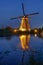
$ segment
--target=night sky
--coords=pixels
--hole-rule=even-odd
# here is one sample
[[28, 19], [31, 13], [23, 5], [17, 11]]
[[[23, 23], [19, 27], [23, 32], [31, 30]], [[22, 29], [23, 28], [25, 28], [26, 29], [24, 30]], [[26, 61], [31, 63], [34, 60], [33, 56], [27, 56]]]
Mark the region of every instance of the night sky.
[[21, 22], [22, 21], [18, 21], [18, 19], [14, 20], [10, 20], [11, 17], [14, 17], [23, 15], [22, 8], [22, 1], [24, 3], [25, 13], [25, 14], [29, 14], [35, 12], [39, 12], [39, 14], [37, 15], [32, 16], [30, 19], [30, 24], [31, 28], [38, 27], [38, 28], [43, 26], [43, 0], [0, 0], [0, 28], [3, 27], [5, 27], [9, 25], [12, 27], [19, 27]]
[[[8, 26], [8, 25], [15, 28], [15, 27], [19, 27], [21, 22], [20, 18], [18, 21], [18, 19], [10, 20], [11, 17], [14, 17], [23, 15], [22, 6], [22, 1], [24, 4], [25, 14], [36, 13], [34, 12], [39, 12], [39, 14], [37, 15], [31, 16], [29, 21], [30, 23], [31, 28], [33, 28], [38, 27], [38, 28], [43, 26], [43, 0], [0, 0], [0, 28], [3, 28]], [[2, 65], [17, 65], [17, 63], [20, 63], [22, 58], [23, 52], [21, 49], [20, 45], [21, 45], [20, 37], [13, 36], [15, 37], [11, 37], [10, 41], [9, 38], [3, 37], [5, 38], [0, 38], [0, 53], [1, 51], [0, 58], [3, 58], [1, 59], [0, 59], [0, 63], [2, 63]], [[29, 44], [32, 50], [34, 51], [34, 49], [38, 50], [36, 49], [40, 50], [41, 48], [42, 54], [41, 53], [43, 59], [43, 40], [40, 38], [39, 37], [35, 38], [34, 37], [33, 35], [32, 37], [31, 37], [29, 42], [31, 42]], [[28, 59], [29, 52], [28, 55], [26, 51], [25, 59], [23, 60], [29, 62], [27, 61]], [[6, 51], [8, 51], [6, 50], [10, 51], [8, 54], [8, 55], [4, 53]], [[29, 51], [31, 51], [30, 48]], [[27, 40], [27, 35], [26, 38]], [[15, 52], [14, 53], [14, 51], [15, 51]], [[35, 58], [36, 58], [36, 57], [35, 56]], [[40, 60], [40, 59], [39, 58], [39, 60]]]

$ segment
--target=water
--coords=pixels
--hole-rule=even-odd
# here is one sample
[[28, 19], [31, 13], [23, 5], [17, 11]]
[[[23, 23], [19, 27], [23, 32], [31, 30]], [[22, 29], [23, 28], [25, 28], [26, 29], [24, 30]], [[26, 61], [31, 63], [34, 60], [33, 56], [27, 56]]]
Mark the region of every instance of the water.
[[0, 65], [36, 65], [34, 64], [39, 65], [37, 64], [43, 65], [43, 39], [39, 38], [40, 37], [36, 37], [29, 35], [23, 35], [19, 36], [15, 36], [7, 38], [8, 37], [4, 38], [6, 37], [0, 37]]

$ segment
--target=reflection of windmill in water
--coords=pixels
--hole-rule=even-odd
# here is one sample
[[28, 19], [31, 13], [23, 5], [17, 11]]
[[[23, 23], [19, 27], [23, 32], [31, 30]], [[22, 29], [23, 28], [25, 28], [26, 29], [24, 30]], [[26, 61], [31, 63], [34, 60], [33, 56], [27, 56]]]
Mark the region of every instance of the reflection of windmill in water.
[[27, 50], [29, 48], [29, 44], [28, 44], [30, 41], [30, 35], [21, 35], [20, 38], [21, 43], [21, 47], [23, 50]]

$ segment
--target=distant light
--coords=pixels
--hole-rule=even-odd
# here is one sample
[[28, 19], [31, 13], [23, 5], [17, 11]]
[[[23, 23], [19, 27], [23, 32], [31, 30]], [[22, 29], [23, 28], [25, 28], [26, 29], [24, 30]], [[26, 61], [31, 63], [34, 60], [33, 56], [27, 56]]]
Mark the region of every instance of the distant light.
[[37, 37], [37, 34], [35, 34], [35, 37]]
[[12, 30], [15, 32], [17, 32], [17, 29]]
[[37, 33], [39, 31], [36, 29], [34, 29], [34, 32]]
[[36, 32], [37, 32], [37, 29], [33, 30]]

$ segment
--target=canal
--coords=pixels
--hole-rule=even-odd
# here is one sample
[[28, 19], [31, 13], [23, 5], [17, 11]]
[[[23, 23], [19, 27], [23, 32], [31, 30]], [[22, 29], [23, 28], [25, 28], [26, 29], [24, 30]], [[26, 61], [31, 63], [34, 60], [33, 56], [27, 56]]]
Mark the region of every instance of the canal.
[[6, 37], [0, 37], [0, 65], [39, 65], [37, 64], [43, 65], [43, 39], [38, 37], [37, 35], [37, 37], [29, 35], [20, 35], [22, 36], [18, 36]]

